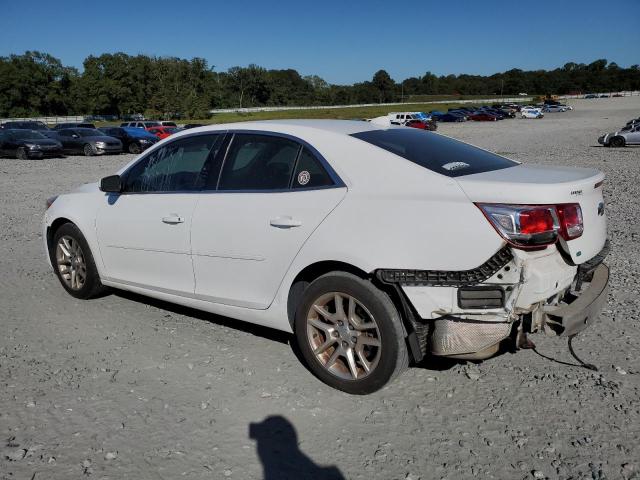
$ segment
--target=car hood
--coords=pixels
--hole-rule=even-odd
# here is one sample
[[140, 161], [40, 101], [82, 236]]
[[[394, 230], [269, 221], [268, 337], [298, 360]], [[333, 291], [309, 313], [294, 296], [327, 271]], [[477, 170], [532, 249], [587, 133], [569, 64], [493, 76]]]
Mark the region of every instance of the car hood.
[[99, 191], [99, 184], [96, 182], [92, 183], [89, 183], [81, 185], [72, 190], [70, 193], [76, 194], [77, 193], [90, 193]]

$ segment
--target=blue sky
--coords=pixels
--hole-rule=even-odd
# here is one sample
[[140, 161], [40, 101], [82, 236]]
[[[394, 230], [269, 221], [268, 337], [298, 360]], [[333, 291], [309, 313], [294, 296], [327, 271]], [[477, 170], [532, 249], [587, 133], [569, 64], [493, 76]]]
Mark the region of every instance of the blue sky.
[[377, 69], [385, 68], [396, 81], [431, 71], [436, 74], [489, 74], [513, 68], [530, 69], [553, 68], [571, 61], [588, 63], [601, 57], [625, 66], [640, 63], [640, 0], [616, 0], [612, 5], [600, 0], [550, 1], [463, 0], [453, 1], [411, 0], [400, 2], [371, 0], [367, 1], [274, 1], [177, 1], [65, 0], [56, 2], [36, 0], [22, 1], [0, 0], [0, 55], [36, 50], [48, 52], [70, 65], [81, 67], [85, 56], [119, 51], [162, 56], [203, 57], [218, 70], [253, 63], [269, 68], [294, 68], [304, 75], [317, 74], [332, 83], [351, 83], [370, 79]]

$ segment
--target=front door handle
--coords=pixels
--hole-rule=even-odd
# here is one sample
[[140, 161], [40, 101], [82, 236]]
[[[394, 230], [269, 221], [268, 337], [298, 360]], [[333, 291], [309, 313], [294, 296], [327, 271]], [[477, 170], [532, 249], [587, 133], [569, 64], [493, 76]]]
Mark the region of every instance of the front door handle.
[[289, 228], [298, 227], [302, 225], [302, 221], [296, 220], [289, 216], [282, 216], [270, 220], [270, 225], [277, 228]]
[[185, 219], [184, 218], [174, 214], [162, 218], [162, 222], [168, 224], [175, 224], [184, 223]]

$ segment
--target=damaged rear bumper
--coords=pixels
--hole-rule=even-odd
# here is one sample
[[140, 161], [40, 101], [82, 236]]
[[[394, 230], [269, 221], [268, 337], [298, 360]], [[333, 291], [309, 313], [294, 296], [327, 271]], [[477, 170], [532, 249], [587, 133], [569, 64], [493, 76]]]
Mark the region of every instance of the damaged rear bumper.
[[609, 277], [609, 269], [606, 264], [601, 264], [593, 271], [591, 280], [587, 288], [577, 296], [570, 293], [568, 302], [556, 307], [543, 307], [545, 323], [553, 332], [560, 336], [574, 336], [592, 324], [597, 318], [607, 300]]
[[395, 289], [402, 301], [405, 318], [409, 319], [413, 328], [408, 328], [408, 341], [416, 360], [427, 354], [468, 359], [483, 359], [494, 355], [504, 340], [511, 339], [518, 349], [518, 338], [530, 333], [544, 331], [548, 334], [566, 337], [575, 335], [594, 323], [607, 300], [609, 269], [603, 262], [609, 250], [608, 241], [601, 252], [590, 260], [580, 265], [575, 265], [567, 261], [557, 248], [534, 252], [523, 252], [506, 248], [497, 253], [484, 264], [473, 270], [457, 272], [443, 272], [400, 270], [384, 270], [376, 272], [379, 282]]

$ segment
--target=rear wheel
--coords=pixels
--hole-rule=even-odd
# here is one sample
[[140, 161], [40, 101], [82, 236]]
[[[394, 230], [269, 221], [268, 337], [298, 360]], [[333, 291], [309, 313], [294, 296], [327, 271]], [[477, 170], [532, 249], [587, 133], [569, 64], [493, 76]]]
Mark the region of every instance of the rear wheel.
[[141, 148], [137, 143], [133, 142], [134, 143], [130, 143], [128, 147], [128, 151], [132, 154], [138, 154], [141, 152]]
[[93, 156], [95, 153], [93, 147], [89, 144], [85, 144], [83, 148], [84, 155], [87, 156]]
[[26, 160], [29, 158], [26, 149], [23, 147], [21, 147], [17, 149], [16, 157], [21, 160]]
[[307, 288], [297, 309], [295, 320], [295, 331], [297, 343], [310, 370], [321, 380], [332, 387], [353, 394], [367, 394], [379, 390], [405, 370], [408, 364], [408, 355], [400, 317], [389, 297], [367, 281], [348, 273], [334, 272], [318, 278]]
[[622, 137], [615, 137], [611, 139], [609, 143], [611, 147], [615, 147], [617, 148], [626, 146], [625, 145], [625, 139]]
[[102, 284], [92, 255], [86, 240], [78, 228], [73, 223], [65, 223], [54, 234], [50, 255], [51, 261], [60, 282], [65, 290], [75, 298], [86, 299], [93, 297], [103, 292], [105, 288]]

